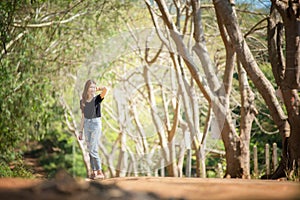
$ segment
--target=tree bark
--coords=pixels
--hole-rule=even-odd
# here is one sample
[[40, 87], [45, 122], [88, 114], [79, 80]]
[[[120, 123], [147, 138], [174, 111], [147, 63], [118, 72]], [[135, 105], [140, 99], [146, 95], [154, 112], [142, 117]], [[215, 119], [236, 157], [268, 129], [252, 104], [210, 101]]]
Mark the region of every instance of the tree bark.
[[[242, 176], [244, 178], [250, 178], [250, 150], [249, 150], [251, 130], [253, 120], [256, 113], [257, 112], [253, 104], [254, 102], [254, 95], [249, 86], [246, 73], [241, 67], [239, 62], [237, 62], [238, 69], [239, 75], [239, 82], [241, 98], [240, 129], [239, 141], [240, 145], [241, 156], [240, 156]], [[216, 9], [216, 14], [219, 28], [223, 42], [225, 46], [226, 52], [226, 65], [223, 82], [225, 89], [225, 105], [228, 110], [229, 108], [229, 96], [231, 92], [233, 72], [234, 72], [234, 60], [236, 53], [234, 47], [223, 23], [219, 10]], [[233, 5], [233, 14], [236, 15], [235, 10]], [[234, 5], [234, 1], [231, 1], [231, 4]]]
[[243, 171], [243, 177], [249, 179], [251, 178], [250, 171], [250, 141], [252, 124], [256, 114], [257, 114], [257, 111], [254, 105], [254, 94], [251, 89], [248, 83], [247, 76], [245, 70], [241, 67], [239, 63], [238, 62], [239, 80], [240, 89], [241, 97], [241, 119], [240, 124], [241, 154], [241, 163]]
[[[282, 1], [272, 0], [272, 4], [270, 13], [270, 17], [268, 27], [268, 43], [270, 58], [274, 76], [277, 84], [282, 94], [284, 104], [288, 114], [288, 120], [290, 127], [290, 131], [288, 131], [284, 134], [282, 134], [283, 148], [281, 163], [271, 178], [275, 179], [285, 175], [287, 170], [288, 175], [292, 173], [294, 169], [299, 167], [298, 165], [300, 158], [300, 118], [299, 114], [300, 106], [300, 101], [298, 93], [300, 86], [300, 22], [299, 11], [300, 7], [299, 2], [289, 0], [285, 2]], [[285, 57], [282, 49], [283, 43], [283, 27], [285, 32], [285, 38], [286, 52]]]

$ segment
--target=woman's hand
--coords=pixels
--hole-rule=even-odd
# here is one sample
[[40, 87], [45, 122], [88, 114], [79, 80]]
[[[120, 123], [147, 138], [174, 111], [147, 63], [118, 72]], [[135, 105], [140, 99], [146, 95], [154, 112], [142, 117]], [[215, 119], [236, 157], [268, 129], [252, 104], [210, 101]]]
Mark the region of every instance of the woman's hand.
[[99, 87], [101, 86], [97, 87], [96, 86], [96, 91], [102, 91], [103, 89], [103, 87]]
[[105, 86], [101, 88], [101, 95], [100, 93], [101, 98], [104, 98], [106, 95], [108, 90]]

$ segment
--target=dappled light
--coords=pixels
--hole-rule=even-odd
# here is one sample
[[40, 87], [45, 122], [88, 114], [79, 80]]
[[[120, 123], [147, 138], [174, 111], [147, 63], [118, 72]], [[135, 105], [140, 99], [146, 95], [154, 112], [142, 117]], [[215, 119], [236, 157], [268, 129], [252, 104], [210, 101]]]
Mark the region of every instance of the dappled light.
[[300, 137], [300, 93], [299, 2], [290, 0], [172, 0], [120, 0], [53, 1], [47, 0], [25, 1], [12, 0], [0, 2], [0, 30], [1, 34], [0, 75], [1, 90], [0, 95], [1, 108], [0, 139], [0, 198], [44, 199], [48, 194], [50, 199], [79, 198], [94, 198], [100, 195], [104, 199], [118, 198], [129, 199], [214, 199], [297, 199], [299, 195]]

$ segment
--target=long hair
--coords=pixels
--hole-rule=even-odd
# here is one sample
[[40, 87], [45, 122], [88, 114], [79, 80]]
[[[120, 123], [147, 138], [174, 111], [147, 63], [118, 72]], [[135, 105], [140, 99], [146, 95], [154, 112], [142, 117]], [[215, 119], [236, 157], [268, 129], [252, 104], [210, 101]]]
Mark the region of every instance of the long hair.
[[81, 107], [84, 108], [85, 106], [86, 100], [87, 102], [88, 95], [87, 93], [89, 88], [91, 84], [95, 84], [96, 86], [96, 82], [92, 80], [87, 80], [85, 84], [84, 89], [82, 95]]

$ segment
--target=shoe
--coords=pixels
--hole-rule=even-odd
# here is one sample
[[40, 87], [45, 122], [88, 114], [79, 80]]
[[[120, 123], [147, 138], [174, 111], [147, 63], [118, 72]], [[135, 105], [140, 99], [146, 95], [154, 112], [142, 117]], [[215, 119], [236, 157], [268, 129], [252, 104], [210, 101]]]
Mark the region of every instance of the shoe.
[[98, 174], [93, 177], [94, 180], [99, 179], [104, 179], [104, 175], [102, 174]]
[[94, 179], [95, 175], [93, 172], [90, 176], [90, 179]]
[[104, 175], [102, 171], [100, 170], [98, 170], [96, 175], [95, 173], [94, 175], [94, 179], [93, 177], [94, 181], [96, 179], [104, 179]]

